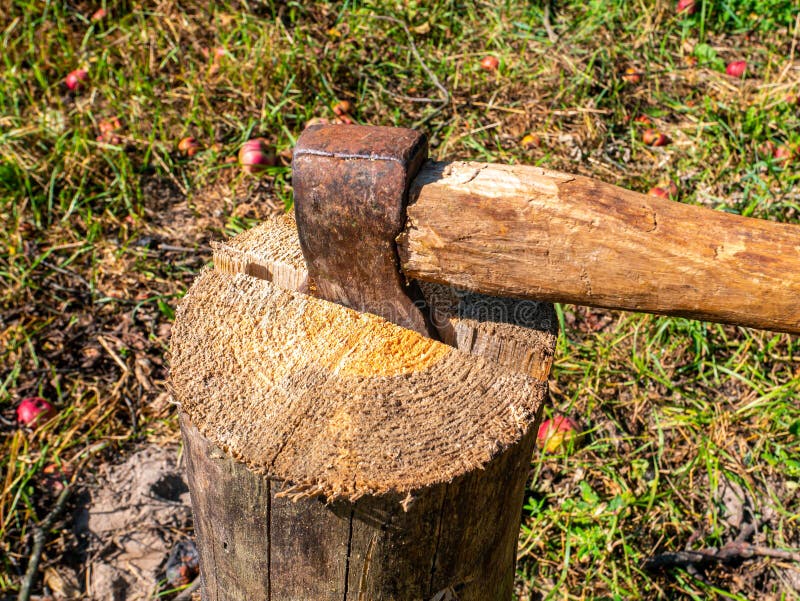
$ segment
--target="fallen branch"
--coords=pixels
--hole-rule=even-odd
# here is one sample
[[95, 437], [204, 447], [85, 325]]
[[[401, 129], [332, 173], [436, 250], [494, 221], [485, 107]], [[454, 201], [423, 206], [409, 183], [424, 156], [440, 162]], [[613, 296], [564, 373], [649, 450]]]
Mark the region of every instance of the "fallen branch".
[[72, 482], [64, 487], [56, 501], [54, 508], [50, 511], [41, 523], [34, 529], [33, 538], [33, 546], [26, 571], [21, 583], [20, 589], [17, 597], [17, 601], [29, 601], [33, 582], [37, 573], [44, 545], [46, 541], [46, 535], [63, 510], [66, 502], [77, 479], [73, 478]]
[[689, 568], [705, 566], [715, 564], [732, 564], [756, 557], [770, 557], [789, 561], [800, 562], [800, 552], [775, 549], [763, 546], [751, 544], [745, 541], [755, 532], [755, 525], [745, 523], [736, 539], [727, 543], [718, 549], [709, 549], [694, 551], [689, 550], [659, 554], [645, 561], [643, 567], [648, 570], [665, 569], [675, 567]]

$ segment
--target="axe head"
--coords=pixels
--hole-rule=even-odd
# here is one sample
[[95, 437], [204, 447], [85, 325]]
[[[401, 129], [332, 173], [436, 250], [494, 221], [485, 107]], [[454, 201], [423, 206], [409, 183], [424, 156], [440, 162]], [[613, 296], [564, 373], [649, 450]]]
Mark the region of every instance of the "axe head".
[[316, 286], [315, 295], [360, 311], [370, 312], [402, 326], [432, 336], [420, 293], [401, 274], [395, 239], [405, 226], [408, 186], [427, 157], [427, 140], [424, 134], [410, 129], [353, 125], [319, 125], [307, 128], [299, 138], [293, 154], [292, 175], [296, 219], [300, 243], [311, 280]]

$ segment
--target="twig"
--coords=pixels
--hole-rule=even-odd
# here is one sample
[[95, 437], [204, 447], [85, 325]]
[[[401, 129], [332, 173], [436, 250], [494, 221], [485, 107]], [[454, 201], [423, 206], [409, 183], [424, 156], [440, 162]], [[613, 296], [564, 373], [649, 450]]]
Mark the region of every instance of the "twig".
[[97, 339], [100, 345], [104, 348], [114, 361], [122, 369], [124, 373], [128, 373], [129, 369], [119, 356], [110, 346], [103, 336], [99, 335], [98, 334]]
[[467, 136], [473, 135], [480, 132], [495, 128], [503, 123], [499, 121], [495, 122], [485, 126], [479, 127], [459, 135], [452, 141], [456, 141], [463, 138]]
[[194, 581], [177, 596], [172, 601], [190, 601], [194, 593], [200, 588], [201, 584], [201, 578], [199, 575]]
[[194, 252], [198, 249], [188, 247], [171, 245], [162, 243], [158, 245], [158, 249], [167, 252]]
[[555, 44], [559, 41], [559, 36], [555, 32], [552, 27], [550, 20], [550, 12], [551, 14], [553, 0], [546, 0], [544, 6], [543, 20], [543, 24], [549, 39], [551, 43]]
[[769, 557], [796, 562], [800, 562], [800, 552], [775, 549], [743, 542], [753, 533], [754, 527], [746, 533], [744, 527], [737, 539], [727, 543], [717, 550], [710, 549], [695, 551], [683, 551], [659, 554], [645, 561], [644, 568], [650, 570], [678, 567], [702, 566], [718, 563], [729, 564], [755, 557]]
[[91, 283], [77, 273], [60, 267], [45, 260], [42, 260], [40, 263], [45, 266], [54, 271], [61, 274], [75, 279], [87, 287], [92, 293], [96, 292]]
[[34, 542], [25, 575], [22, 580], [19, 592], [17, 597], [17, 601], [29, 601], [34, 578], [36, 577], [46, 537], [47, 532], [52, 526], [63, 510], [67, 499], [71, 493], [72, 487], [76, 480], [74, 477], [72, 482], [64, 487], [59, 496], [54, 507], [34, 530], [33, 537]]
[[[162, 167], [167, 175], [181, 192], [185, 198], [188, 196], [188, 191], [186, 187], [177, 179], [158, 152], [154, 146], [152, 149], [153, 150], [152, 155], [156, 160]], [[123, 140], [130, 141], [130, 139], [123, 137]]]

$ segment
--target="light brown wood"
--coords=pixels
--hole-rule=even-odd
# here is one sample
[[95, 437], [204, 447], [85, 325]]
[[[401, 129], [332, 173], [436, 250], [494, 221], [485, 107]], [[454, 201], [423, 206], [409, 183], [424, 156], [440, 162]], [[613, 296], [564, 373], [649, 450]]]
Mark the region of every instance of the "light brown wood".
[[531, 167], [459, 162], [446, 163], [428, 162], [411, 185], [407, 227], [398, 240], [402, 266], [407, 277], [448, 284], [491, 295], [574, 303], [591, 306], [674, 315], [800, 334], [800, 226], [753, 219], [648, 196], [586, 178]]
[[[370, 316], [279, 288], [294, 286], [314, 289], [294, 248], [294, 220], [282, 216], [228, 242], [214, 244], [215, 272], [206, 272], [190, 290], [176, 320], [173, 349], [173, 385], [184, 412], [181, 418], [207, 601], [273, 600], [510, 600], [523, 493], [555, 342], [555, 318], [551, 304], [494, 300], [433, 285], [429, 290], [439, 326], [454, 344], [472, 356]], [[501, 379], [514, 378], [496, 397], [501, 404], [487, 411], [487, 400]], [[276, 438], [286, 441], [275, 462], [262, 460]], [[514, 434], [502, 444], [504, 413], [512, 417]], [[338, 447], [327, 457], [321, 457], [312, 429], [321, 443]], [[275, 430], [279, 421], [290, 428], [290, 440]], [[459, 357], [469, 369], [459, 374], [451, 357]], [[482, 372], [493, 373], [491, 381], [480, 382]], [[294, 402], [280, 402], [280, 395], [293, 396]], [[405, 469], [414, 479], [396, 478]], [[475, 461], [476, 453], [486, 453], [486, 460]]]
[[402, 493], [441, 482], [482, 466], [526, 433], [538, 410], [544, 394], [537, 381], [385, 321], [377, 316], [357, 312], [313, 297], [279, 289], [270, 282], [207, 270], [196, 279], [178, 310], [172, 336], [171, 381], [183, 409], [203, 434], [255, 471], [293, 482], [298, 493], [354, 500], [366, 494]]

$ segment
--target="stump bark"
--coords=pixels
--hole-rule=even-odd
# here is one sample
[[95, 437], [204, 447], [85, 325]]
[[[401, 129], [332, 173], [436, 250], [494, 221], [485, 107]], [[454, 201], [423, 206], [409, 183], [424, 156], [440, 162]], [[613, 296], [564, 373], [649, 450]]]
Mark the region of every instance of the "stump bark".
[[463, 600], [510, 599], [523, 494], [556, 337], [556, 320], [550, 304], [494, 299], [428, 284], [423, 287], [442, 340], [454, 346], [434, 341], [369, 314], [363, 314], [314, 298], [290, 215], [270, 221], [214, 248], [214, 270], [203, 273], [187, 294], [177, 316], [173, 337], [172, 384], [179, 403], [206, 600]]

